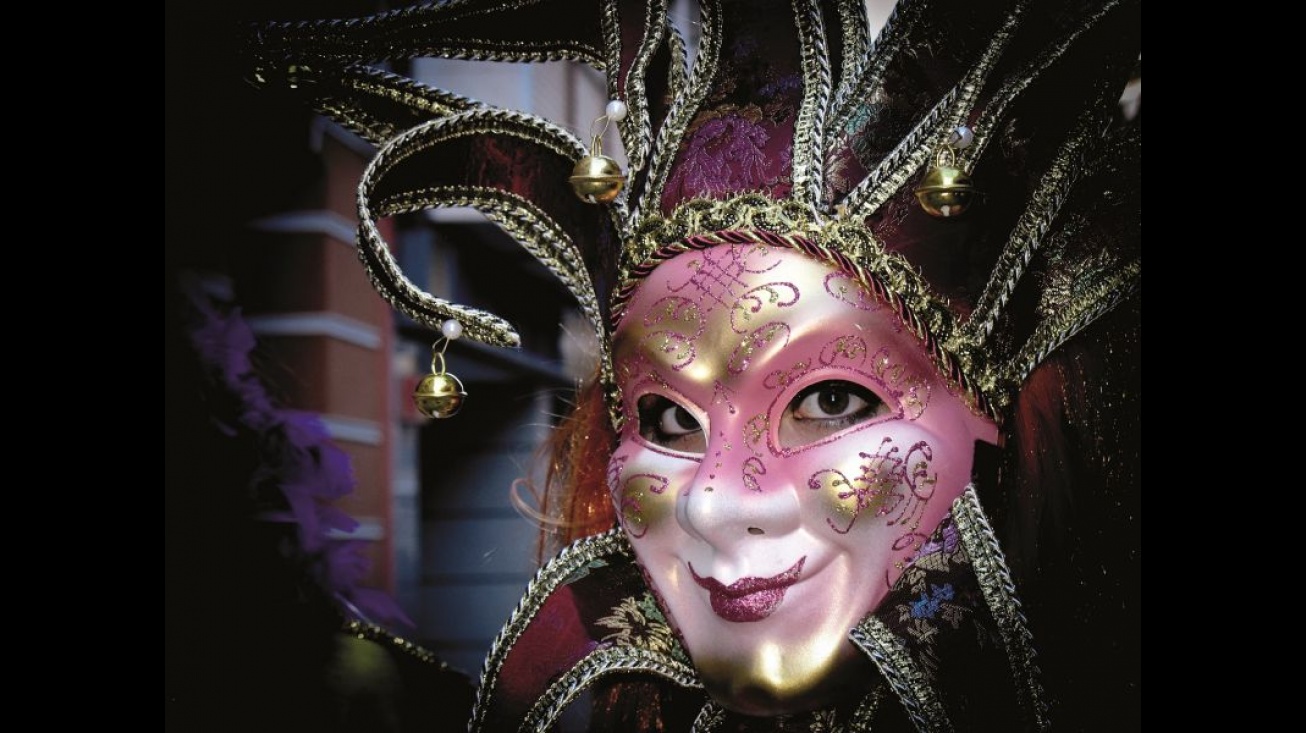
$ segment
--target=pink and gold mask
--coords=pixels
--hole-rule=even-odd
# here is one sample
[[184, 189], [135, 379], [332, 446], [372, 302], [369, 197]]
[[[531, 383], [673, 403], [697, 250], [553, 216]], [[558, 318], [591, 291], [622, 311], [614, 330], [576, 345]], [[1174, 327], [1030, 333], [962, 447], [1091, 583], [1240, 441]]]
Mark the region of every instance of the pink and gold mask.
[[919, 341], [886, 305], [873, 299], [852, 277], [792, 249], [748, 245], [721, 246], [683, 253], [659, 266], [639, 285], [616, 332], [615, 358], [627, 421], [609, 468], [609, 483], [621, 522], [665, 611], [683, 640], [710, 694], [725, 706], [747, 714], [767, 715], [816, 708], [858, 685], [860, 657], [846, 635], [881, 599], [969, 481], [975, 440], [996, 441], [996, 427], [950, 390]]

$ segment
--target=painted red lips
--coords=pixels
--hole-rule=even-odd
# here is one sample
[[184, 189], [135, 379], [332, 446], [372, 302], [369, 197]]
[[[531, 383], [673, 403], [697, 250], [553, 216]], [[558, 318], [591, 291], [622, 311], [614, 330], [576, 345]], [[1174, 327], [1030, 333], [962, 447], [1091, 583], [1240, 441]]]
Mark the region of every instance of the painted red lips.
[[750, 622], [763, 620], [773, 613], [783, 600], [787, 588], [796, 583], [799, 579], [806, 557], [804, 556], [787, 570], [770, 577], [744, 577], [727, 586], [712, 577], [703, 578], [694, 571], [692, 564], [688, 564], [692, 577], [697, 584], [709, 592], [711, 607], [719, 617], [731, 622]]

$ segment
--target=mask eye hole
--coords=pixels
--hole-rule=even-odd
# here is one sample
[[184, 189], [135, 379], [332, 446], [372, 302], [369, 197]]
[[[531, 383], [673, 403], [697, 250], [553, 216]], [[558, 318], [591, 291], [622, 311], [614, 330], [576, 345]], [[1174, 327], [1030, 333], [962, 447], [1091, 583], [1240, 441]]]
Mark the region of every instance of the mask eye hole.
[[639, 398], [637, 405], [639, 418], [639, 432], [643, 438], [653, 444], [681, 452], [702, 454], [706, 447], [702, 428], [697, 420], [689, 410], [663, 395], [655, 394], [648, 394]]
[[857, 424], [892, 414], [892, 409], [879, 395], [862, 385], [842, 380], [827, 380], [811, 385], [800, 392], [787, 406], [781, 420], [779, 436], [782, 447], [793, 448], [813, 443]]

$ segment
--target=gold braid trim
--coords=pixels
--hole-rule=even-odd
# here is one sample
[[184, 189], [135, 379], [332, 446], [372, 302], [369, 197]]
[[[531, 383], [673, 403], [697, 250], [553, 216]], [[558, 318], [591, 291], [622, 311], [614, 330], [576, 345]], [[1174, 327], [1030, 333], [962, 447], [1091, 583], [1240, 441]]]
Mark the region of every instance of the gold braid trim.
[[802, 203], [814, 209], [819, 205], [824, 177], [824, 157], [821, 143], [824, 135], [825, 113], [831, 92], [831, 73], [823, 14], [819, 5], [812, 0], [793, 0], [793, 9], [800, 43], [803, 84], [803, 96], [794, 131], [792, 165], [792, 188], [794, 197]]
[[920, 733], [939, 733], [952, 730], [952, 726], [937, 694], [920, 669], [910, 657], [901, 642], [883, 623], [873, 616], [869, 616], [848, 633], [850, 640], [870, 658], [903, 704], [910, 720]]
[[957, 152], [959, 165], [962, 169], [970, 169], [971, 165], [982, 157], [1005, 115], [1010, 104], [1051, 66], [1085, 33], [1097, 25], [1103, 18], [1120, 5], [1119, 0], [1111, 0], [1095, 13], [1087, 17], [1058, 43], [1048, 48], [1019, 73], [1012, 76], [988, 103], [973, 127], [974, 140], [970, 146]]
[[1052, 351], [1098, 318], [1141, 289], [1141, 261], [1135, 260], [1122, 268], [1111, 277], [1099, 283], [1080, 296], [1070, 305], [1059, 309], [1055, 317], [1039, 324], [1021, 351], [1011, 362], [1005, 371], [998, 375], [998, 385], [1007, 385], [1009, 389], [1023, 383], [1025, 379]]
[[576, 247], [565, 232], [532, 202], [515, 194], [496, 189], [474, 186], [441, 186], [408, 191], [388, 197], [377, 204], [378, 217], [448, 206], [474, 207], [498, 225], [543, 265], [550, 270], [575, 298], [582, 312], [595, 329], [596, 342], [600, 350], [600, 377], [605, 383], [613, 380], [611, 350], [593, 283]]
[[639, 648], [617, 646], [597, 649], [589, 654], [553, 683], [531, 708], [518, 729], [522, 733], [548, 731], [561, 713], [585, 688], [600, 678], [613, 673], [632, 672], [649, 672], [684, 688], [702, 689], [693, 668], [663, 653]]
[[700, 710], [691, 726], [691, 733], [710, 733], [719, 729], [725, 721], [726, 710], [710, 698]]
[[[414, 124], [433, 118], [447, 117], [482, 106], [474, 100], [426, 85], [392, 73], [364, 66], [352, 66], [340, 71], [338, 82], [342, 92], [323, 95], [314, 101], [314, 110], [331, 117], [343, 126], [375, 144], [381, 144]], [[402, 118], [385, 118], [368, 109], [369, 103], [378, 100], [405, 108], [411, 116], [406, 120]]]
[[581, 539], [564, 549], [538, 571], [528, 585], [518, 605], [493, 643], [484, 666], [468, 731], [478, 731], [484, 723], [488, 706], [498, 680], [498, 675], [506, 656], [552, 592], [567, 581], [577, 572], [596, 560], [614, 556], [629, 560], [633, 554], [622, 530], [616, 528], [602, 534]]
[[[864, 3], [860, 0], [839, 0], [838, 9], [841, 24], [842, 42], [842, 55], [840, 75], [833, 99], [832, 110], [842, 109], [857, 80], [861, 77], [868, 57], [869, 26]], [[831, 133], [827, 128], [827, 136]]]
[[1100, 141], [1105, 120], [1103, 112], [1091, 109], [1081, 115], [1075, 129], [1058, 151], [1054, 160], [1039, 182], [1038, 187], [1027, 197], [1029, 201], [991, 272], [986, 286], [958, 337], [978, 348], [985, 344], [1010, 297], [1068, 197], [1072, 188], [1085, 172], [1084, 159], [1086, 152], [1095, 141]]
[[351, 619], [343, 625], [343, 631], [360, 639], [376, 642], [397, 650], [424, 663], [436, 665], [440, 670], [448, 669], [448, 665], [430, 651], [402, 637], [396, 635], [372, 623]]
[[704, 0], [701, 4], [701, 34], [698, 51], [690, 79], [684, 92], [676, 96], [668, 115], [658, 134], [650, 164], [650, 174], [648, 182], [633, 210], [631, 221], [639, 221], [643, 211], [656, 211], [672, 164], [677, 156], [687, 127], [705, 98], [717, 71], [721, 49], [722, 19], [720, 10], [712, 0]]
[[[537, 4], [536, 0], [518, 0], [475, 8], [460, 0], [440, 4], [431, 3], [396, 9], [360, 18], [334, 19], [261, 24], [253, 28], [254, 52], [261, 57], [322, 61], [329, 65], [390, 59], [409, 59], [421, 56], [493, 61], [534, 62], [568, 60], [585, 62], [602, 71], [605, 63], [601, 50], [590, 44], [569, 38], [550, 41], [511, 41], [465, 38], [445, 45], [431, 42], [439, 33], [422, 33], [446, 23], [463, 18], [515, 10]], [[272, 69], [260, 67], [260, 75], [272, 74]]]
[[[883, 681], [876, 679], [872, 689], [861, 698], [845, 725], [837, 724], [832, 717], [821, 720], [815, 719], [809, 720], [804, 727], [812, 733], [870, 733], [872, 729], [872, 722], [880, 707], [886, 694], [887, 686]], [[727, 715], [726, 710], [710, 698], [700, 710], [691, 727], [691, 733], [711, 733], [720, 729], [726, 722]], [[797, 730], [794, 722], [782, 724], [784, 730]]]
[[[903, 0], [896, 4], [888, 20], [880, 32], [866, 59], [860, 62], [855, 76], [847, 75], [833, 106], [832, 121], [828, 130], [829, 137], [826, 142], [826, 153], [831, 152], [838, 143], [845, 139], [844, 131], [854, 113], [874, 95], [891, 60], [896, 58], [905, 38], [921, 15], [923, 2], [915, 0]], [[852, 12], [859, 14], [863, 37], [869, 34], [864, 6], [859, 2], [852, 0], [857, 7]]]
[[1022, 0], [1009, 14], [979, 59], [966, 75], [916, 126], [874, 170], [847, 195], [845, 203], [856, 218], [864, 219], [875, 211], [897, 192], [931, 155], [937, 146], [949, 138], [956, 126], [966, 119], [975, 103], [985, 82], [1015, 33], [1029, 0]]
[[[520, 337], [506, 321], [490, 313], [437, 298], [415, 287], [400, 270], [376, 225], [380, 215], [371, 210], [373, 193], [378, 183], [394, 166], [412, 156], [450, 139], [489, 134], [515, 137], [530, 142], [565, 158], [577, 159], [587, 152], [581, 142], [565, 130], [533, 116], [503, 110], [479, 109], [422, 124], [394, 138], [382, 148], [368, 165], [360, 182], [358, 197], [360, 256], [375, 288], [394, 307], [428, 328], [438, 329], [444, 319], [455, 318], [462, 322], [466, 337], [492, 345], [517, 347]], [[527, 216], [523, 223], [530, 225], [549, 220], [540, 212], [537, 217]], [[553, 243], [562, 248], [572, 245], [565, 237]], [[534, 243], [543, 230], [525, 238], [524, 243]], [[386, 206], [391, 213], [399, 211], [397, 200]], [[596, 328], [602, 328], [601, 320], [595, 323]]]
[[971, 484], [952, 505], [952, 512], [965, 550], [970, 559], [986, 603], [996, 622], [1005, 647], [1023, 711], [1037, 730], [1047, 730], [1049, 726], [1048, 715], [1032, 640], [1002, 552], [979, 502], [975, 489]]
[[668, 26], [666, 0], [652, 0], [646, 4], [645, 33], [635, 58], [627, 72], [625, 90], [618, 89], [620, 64], [620, 27], [617, 0], [609, 0], [603, 5], [601, 17], [608, 59], [607, 82], [609, 98], [625, 100], [628, 110], [627, 116], [617, 124], [620, 132], [628, 163], [628, 175], [632, 176], [645, 165], [652, 141], [651, 124], [645, 77], [648, 72], [648, 66], [663, 40]]

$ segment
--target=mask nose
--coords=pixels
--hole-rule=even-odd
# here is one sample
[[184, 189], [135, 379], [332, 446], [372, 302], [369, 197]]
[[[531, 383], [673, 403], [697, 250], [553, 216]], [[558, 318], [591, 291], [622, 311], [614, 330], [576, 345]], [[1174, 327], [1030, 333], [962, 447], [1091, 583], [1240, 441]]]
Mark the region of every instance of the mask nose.
[[739, 441], [730, 442], [718, 437], [709, 443], [703, 461], [678, 505], [677, 519], [684, 530], [722, 551], [738, 544], [769, 537], [781, 537], [800, 528], [800, 508], [795, 483], [777, 467], [778, 459], [771, 455], [759, 456]]

